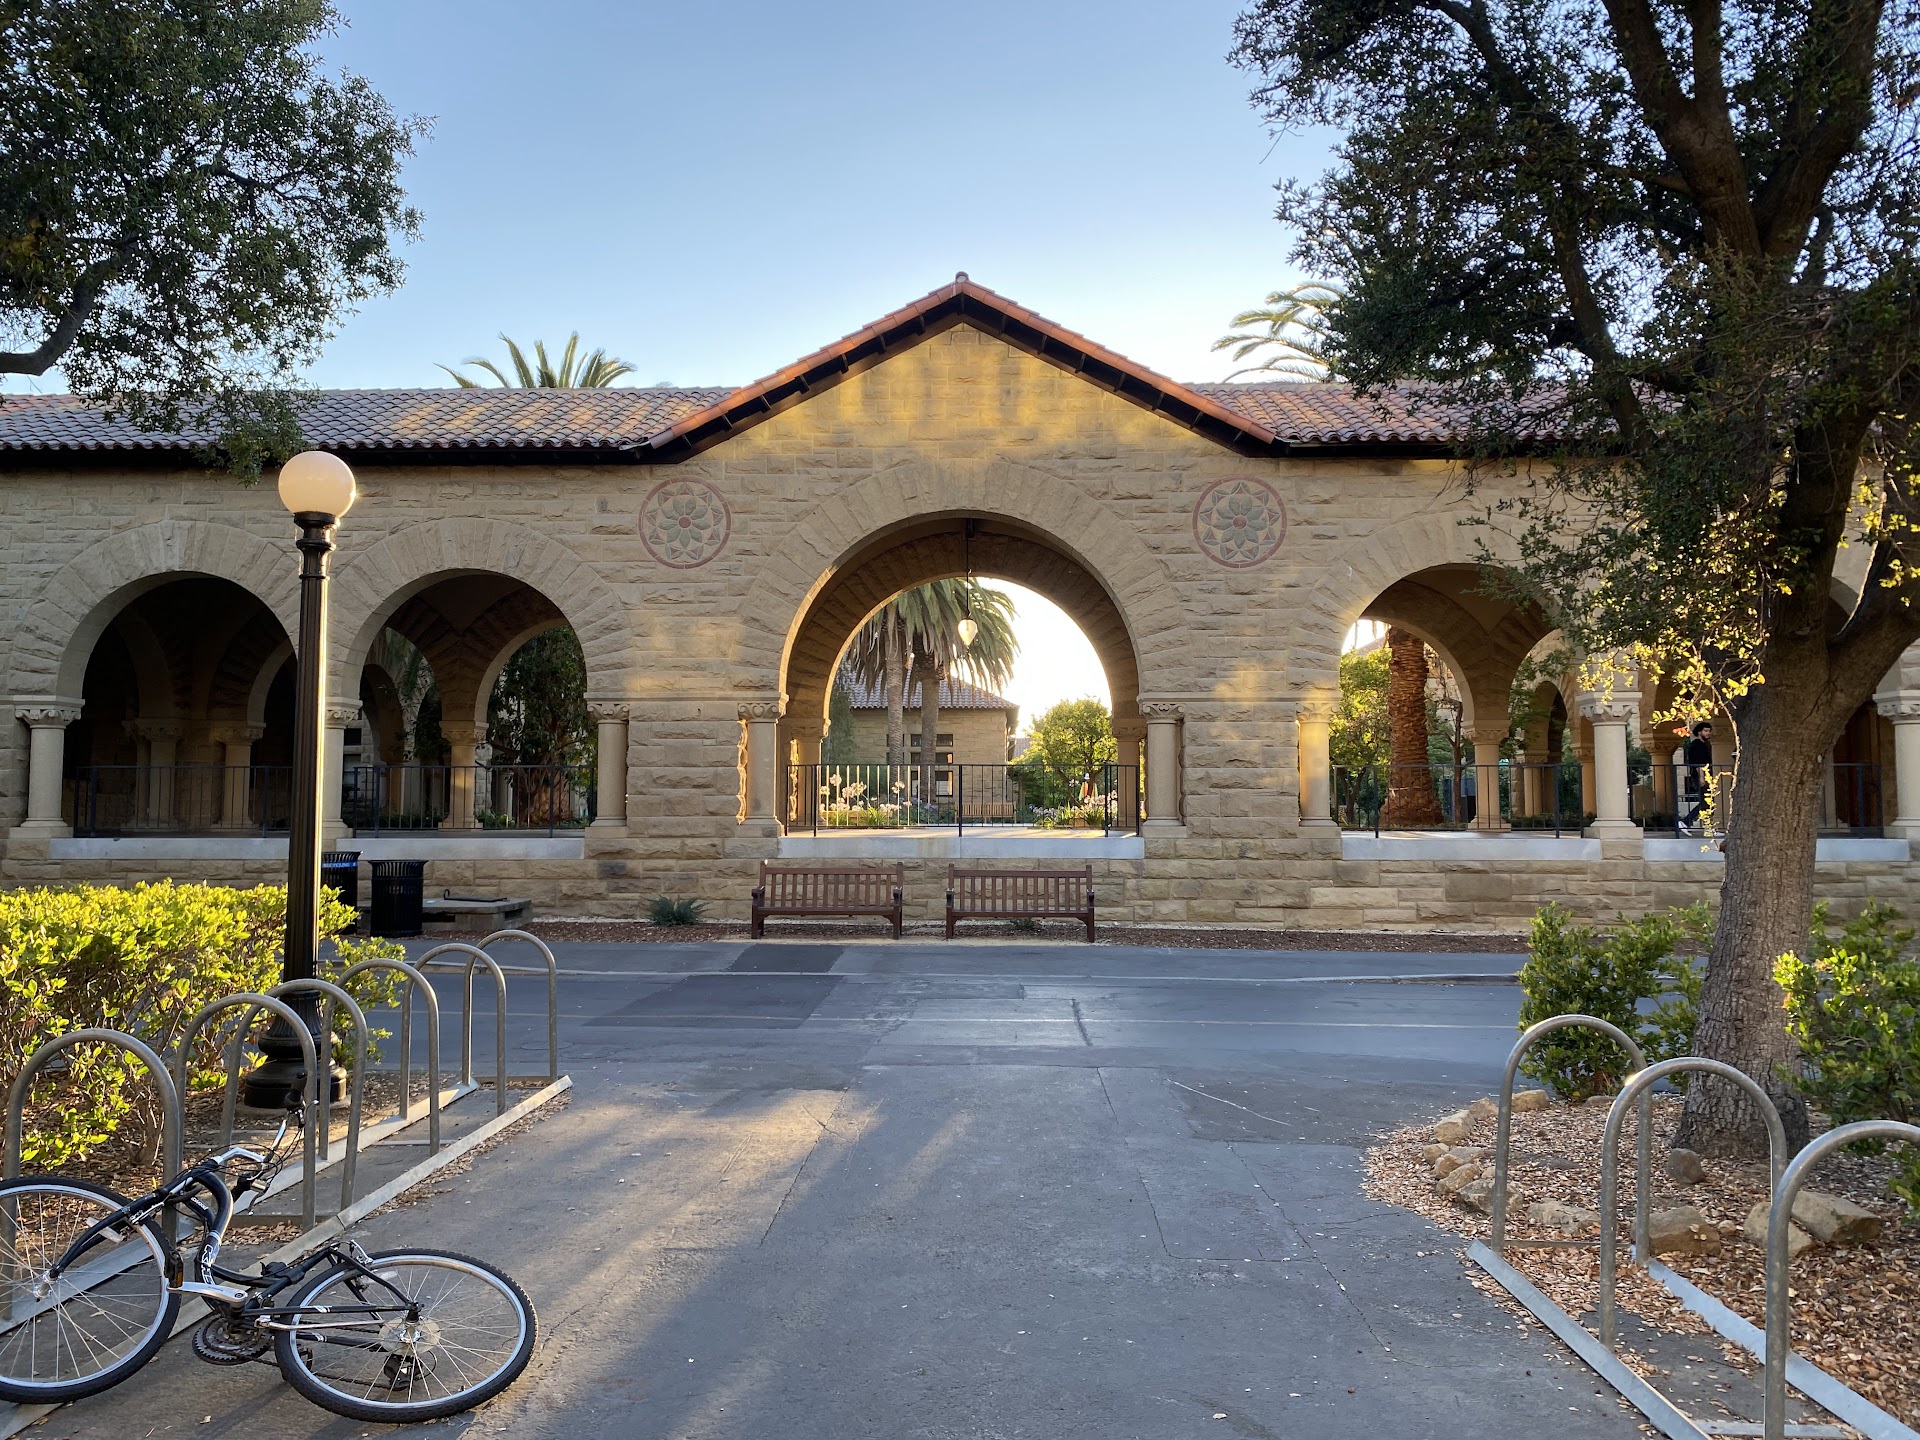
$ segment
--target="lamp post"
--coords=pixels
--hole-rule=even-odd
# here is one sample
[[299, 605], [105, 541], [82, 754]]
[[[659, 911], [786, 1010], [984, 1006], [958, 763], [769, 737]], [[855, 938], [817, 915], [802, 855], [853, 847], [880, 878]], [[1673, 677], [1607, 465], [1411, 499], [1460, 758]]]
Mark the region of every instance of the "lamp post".
[[[321, 727], [325, 707], [328, 557], [332, 549], [334, 527], [355, 501], [355, 482], [351, 469], [335, 455], [309, 450], [290, 458], [281, 468], [277, 492], [300, 530], [296, 543], [301, 555], [299, 628], [295, 696], [295, 735], [289, 840], [287, 910], [282, 980], [315, 979], [319, 934], [318, 912], [321, 853]], [[259, 1042], [267, 1060], [244, 1079], [243, 1098], [249, 1106], [284, 1108], [306, 1085], [299, 1040], [283, 1022], [277, 1020]], [[319, 1037], [317, 996], [307, 990], [287, 997], [290, 1004], [316, 1036], [316, 1053], [326, 1056], [325, 1037]]]

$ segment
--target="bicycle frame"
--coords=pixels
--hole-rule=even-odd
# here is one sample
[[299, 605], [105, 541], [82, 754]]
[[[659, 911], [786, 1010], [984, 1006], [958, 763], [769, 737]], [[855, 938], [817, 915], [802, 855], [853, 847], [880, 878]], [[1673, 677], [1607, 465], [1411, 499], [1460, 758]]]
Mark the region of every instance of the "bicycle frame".
[[[366, 1254], [356, 1243], [326, 1243], [290, 1263], [268, 1263], [257, 1276], [227, 1269], [216, 1262], [238, 1198], [248, 1193], [267, 1161], [254, 1152], [235, 1146], [197, 1164], [92, 1225], [75, 1240], [48, 1272], [49, 1282], [80, 1261], [103, 1236], [119, 1236], [164, 1214], [160, 1228], [167, 1286], [173, 1293], [200, 1298], [270, 1330], [307, 1331], [298, 1321], [309, 1312], [300, 1307], [274, 1306], [271, 1298], [302, 1281], [324, 1265], [350, 1268], [395, 1298], [387, 1304], [325, 1306], [325, 1329], [378, 1328], [403, 1308], [408, 1323], [418, 1321], [417, 1305], [368, 1266]], [[197, 1222], [204, 1237], [193, 1257], [193, 1278], [187, 1278], [187, 1263], [179, 1245], [177, 1220], [185, 1215]], [[221, 1170], [238, 1157], [255, 1162], [260, 1168], [230, 1188]], [[368, 1320], [342, 1324], [341, 1317], [364, 1313]], [[331, 1343], [352, 1344], [350, 1339], [322, 1336]]]

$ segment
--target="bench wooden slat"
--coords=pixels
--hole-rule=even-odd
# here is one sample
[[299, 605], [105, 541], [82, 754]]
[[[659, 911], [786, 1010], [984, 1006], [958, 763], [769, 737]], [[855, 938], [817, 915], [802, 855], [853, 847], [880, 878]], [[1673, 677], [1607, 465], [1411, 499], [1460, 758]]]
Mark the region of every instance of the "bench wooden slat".
[[763, 936], [765, 920], [772, 916], [850, 916], [873, 915], [890, 920], [895, 938], [902, 936], [904, 865], [896, 862], [891, 868], [863, 866], [777, 866], [763, 860], [760, 867], [760, 881], [752, 896], [751, 933], [755, 938]]
[[951, 940], [958, 920], [976, 918], [1070, 918], [1084, 922], [1090, 944], [1095, 938], [1095, 907], [1090, 864], [1078, 870], [1020, 870], [949, 867], [946, 916], [946, 937]]

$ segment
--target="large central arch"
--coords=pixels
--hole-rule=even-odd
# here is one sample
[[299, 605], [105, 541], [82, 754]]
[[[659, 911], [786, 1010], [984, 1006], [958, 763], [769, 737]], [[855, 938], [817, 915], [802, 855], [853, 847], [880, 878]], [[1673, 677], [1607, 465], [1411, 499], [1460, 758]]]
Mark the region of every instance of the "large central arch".
[[970, 559], [976, 574], [998, 576], [1048, 595], [1079, 622], [1106, 667], [1117, 713], [1134, 714], [1140, 695], [1171, 689], [1190, 638], [1182, 607], [1164, 562], [1114, 512], [1073, 483], [1012, 461], [902, 463], [868, 477], [826, 502], [789, 539], [756, 582], [743, 614], [788, 620], [758, 628], [749, 635], [743, 673], [786, 695], [790, 715], [823, 715], [833, 660], [861, 621], [894, 593], [915, 583], [964, 573], [961, 538], [964, 521], [977, 521]]

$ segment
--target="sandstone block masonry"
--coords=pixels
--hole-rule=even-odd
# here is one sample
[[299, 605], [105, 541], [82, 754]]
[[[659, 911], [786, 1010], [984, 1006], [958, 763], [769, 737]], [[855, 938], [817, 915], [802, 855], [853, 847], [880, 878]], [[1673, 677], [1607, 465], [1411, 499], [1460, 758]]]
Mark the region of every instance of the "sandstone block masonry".
[[[1344, 636], [1367, 615], [1415, 629], [1459, 679], [1475, 740], [1497, 745], [1514, 667], [1552, 640], [1525, 612], [1478, 593], [1472, 509], [1500, 498], [1498, 479], [1467, 500], [1451, 461], [1413, 445], [1316, 443], [1247, 454], [1168, 406], [1006, 335], [960, 322], [897, 346], [667, 464], [636, 464], [609, 446], [544, 462], [530, 446], [505, 459], [438, 449], [351, 452], [362, 496], [340, 529], [331, 625], [330, 790], [352, 745], [401, 765], [409, 756], [383, 712], [380, 636], [396, 628], [440, 666], [451, 708], [480, 706], [498, 666], [531, 632], [564, 621], [580, 634], [601, 742], [599, 818], [566, 859], [432, 859], [430, 887], [531, 896], [544, 913], [624, 915], [659, 893], [704, 898], [718, 915], [743, 919], [758, 862], [783, 854], [784, 764], [817, 758], [834, 656], [873, 606], [905, 586], [971, 569], [1047, 593], [1083, 626], [1106, 667], [1124, 759], [1147, 769], [1147, 817], [1133, 853], [1094, 862], [1103, 913], [1114, 919], [1305, 928], [1517, 929], [1546, 900], [1601, 918], [1715, 895], [1720, 866], [1711, 859], [1649, 860], [1619, 796], [1599, 796], [1600, 836], [1588, 849], [1465, 860], [1444, 844], [1368, 859], [1329, 819], [1326, 724]], [[11, 884], [178, 876], [248, 882], [278, 875], [262, 858], [73, 859], [73, 761], [42, 730], [85, 730], [93, 753], [204, 758], [268, 750], [296, 601], [290, 527], [274, 496], [172, 461], [13, 451], [0, 478], [0, 661], [15, 719], [0, 728], [0, 878]], [[1920, 873], [1902, 844], [1821, 864], [1818, 890], [1843, 910], [1872, 896], [1920, 909]], [[1570, 681], [1559, 685], [1571, 750], [1621, 745], [1638, 712], [1581, 705]], [[209, 612], [176, 634], [147, 614], [165, 587], [190, 579], [222, 581]], [[939, 914], [945, 859], [909, 860], [909, 915]], [[1892, 743], [1884, 766], [1889, 835], [1915, 807], [1896, 803]], [[334, 799], [329, 833], [346, 844], [351, 818]], [[62, 792], [33, 768], [61, 764]], [[1889, 701], [1891, 724], [1920, 722]]]

